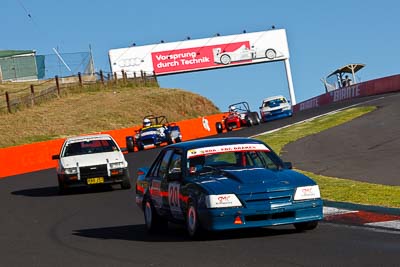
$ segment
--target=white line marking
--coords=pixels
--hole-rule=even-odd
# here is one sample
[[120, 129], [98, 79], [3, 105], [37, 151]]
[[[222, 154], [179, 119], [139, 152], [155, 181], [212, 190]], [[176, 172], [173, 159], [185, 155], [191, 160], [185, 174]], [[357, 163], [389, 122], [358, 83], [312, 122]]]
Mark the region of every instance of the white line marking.
[[346, 214], [351, 213], [356, 213], [359, 211], [352, 210], [340, 209], [332, 207], [323, 207], [323, 213], [325, 216], [338, 215]]
[[396, 229], [400, 230], [400, 220], [394, 220], [392, 221], [377, 222], [371, 223], [367, 223], [364, 225], [371, 226], [380, 227], [392, 229]]

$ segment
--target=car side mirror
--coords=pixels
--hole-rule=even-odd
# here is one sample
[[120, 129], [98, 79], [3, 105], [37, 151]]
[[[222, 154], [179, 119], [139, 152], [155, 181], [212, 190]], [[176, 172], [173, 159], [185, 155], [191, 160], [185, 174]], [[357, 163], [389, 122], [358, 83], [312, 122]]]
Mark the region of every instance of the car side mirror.
[[60, 159], [60, 155], [52, 155], [52, 160], [56, 160]]
[[286, 169], [292, 169], [293, 167], [291, 162], [283, 162], [283, 168]]

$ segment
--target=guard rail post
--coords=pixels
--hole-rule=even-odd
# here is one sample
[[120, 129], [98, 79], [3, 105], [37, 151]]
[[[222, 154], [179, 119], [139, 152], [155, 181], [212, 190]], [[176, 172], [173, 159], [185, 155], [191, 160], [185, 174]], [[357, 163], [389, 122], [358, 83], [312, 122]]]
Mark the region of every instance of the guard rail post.
[[153, 71], [153, 75], [156, 85], [158, 85], [158, 82], [157, 77], [155, 71]]
[[104, 77], [103, 72], [104, 71], [100, 70], [100, 76], [101, 84], [104, 85]]
[[35, 99], [34, 92], [35, 94], [34, 89], [34, 85], [32, 84], [30, 85], [31, 97], [31, 106], [34, 106], [35, 104]]
[[56, 83], [57, 93], [58, 97], [60, 97], [60, 87], [59, 82], [59, 78], [56, 74], [55, 79]]
[[83, 84], [81, 72], [78, 72], [79, 86], [82, 87], [83, 87]]
[[8, 112], [11, 113], [11, 108], [10, 103], [9, 94], [6, 90], [5, 94], [6, 98], [7, 108]]
[[117, 74], [118, 73], [114, 72], [114, 77], [115, 85], [118, 85], [118, 81]]

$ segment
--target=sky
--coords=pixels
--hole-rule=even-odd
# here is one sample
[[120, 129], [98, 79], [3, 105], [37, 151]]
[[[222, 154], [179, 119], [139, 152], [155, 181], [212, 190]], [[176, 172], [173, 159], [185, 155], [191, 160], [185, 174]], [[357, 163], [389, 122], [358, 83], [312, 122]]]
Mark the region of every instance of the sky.
[[[290, 55], [290, 62], [295, 95], [297, 103], [304, 101], [325, 92], [321, 79], [339, 67], [352, 63], [362, 63], [367, 65], [357, 73], [358, 80], [363, 81], [399, 74], [400, 60], [400, 36], [399, 32], [400, 20], [400, 2], [395, 0], [342, 0], [330, 1], [312, 0], [248, 1], [204, 0], [200, 1], [180, 0], [168, 0], [139, 1], [129, 0], [109, 1], [99, 0], [95, 1], [75, 0], [64, 1], [44, 0], [2, 0], [0, 23], [1, 27], [0, 50], [35, 50], [40, 55], [54, 54], [53, 50], [56, 46], [61, 53], [87, 52], [91, 46], [96, 70], [110, 71], [108, 53], [110, 49], [129, 47], [134, 43], [138, 46], [167, 42], [181, 41], [189, 36], [193, 39], [212, 37], [218, 32], [221, 36], [242, 33], [245, 29], [248, 33], [269, 30], [273, 25], [278, 29], [286, 29]], [[229, 104], [246, 101], [250, 104], [251, 109], [257, 111], [263, 98], [275, 95], [290, 97], [284, 63], [280, 61], [239, 67], [164, 76], [159, 77], [160, 86], [164, 88], [178, 88], [200, 94], [211, 100], [222, 111], [226, 111]]]

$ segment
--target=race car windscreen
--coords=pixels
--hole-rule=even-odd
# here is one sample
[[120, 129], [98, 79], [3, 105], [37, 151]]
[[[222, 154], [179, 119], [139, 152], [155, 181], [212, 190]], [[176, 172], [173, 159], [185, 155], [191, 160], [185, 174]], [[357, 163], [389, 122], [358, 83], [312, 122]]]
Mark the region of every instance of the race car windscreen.
[[117, 146], [112, 140], [108, 139], [109, 140], [90, 140], [71, 143], [67, 144], [67, 145], [64, 150], [63, 157], [74, 156], [86, 154], [90, 154], [108, 152], [118, 151], [118, 147]]
[[263, 144], [245, 144], [241, 145], [230, 145], [209, 147], [198, 149], [188, 150], [188, 161], [187, 166], [190, 174], [193, 175], [198, 174], [205, 170], [209, 170], [211, 168], [222, 169], [233, 168], [237, 169], [250, 168], [263, 168], [275, 170], [279, 168], [279, 163], [275, 161], [269, 149]]

